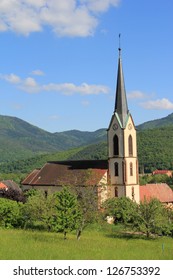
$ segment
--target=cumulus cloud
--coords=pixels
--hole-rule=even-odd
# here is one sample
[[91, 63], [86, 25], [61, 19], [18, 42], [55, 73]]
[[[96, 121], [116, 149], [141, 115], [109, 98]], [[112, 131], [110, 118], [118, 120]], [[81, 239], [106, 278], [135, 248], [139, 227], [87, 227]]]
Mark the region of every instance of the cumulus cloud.
[[10, 83], [15, 84], [19, 87], [18, 88], [26, 92], [31, 93], [37, 93], [43, 91], [47, 91], [58, 92], [64, 95], [72, 95], [76, 94], [85, 95], [90, 95], [107, 94], [109, 93], [109, 89], [107, 86], [103, 85], [99, 85], [83, 83], [79, 85], [75, 85], [74, 83], [69, 83], [55, 84], [57, 83], [41, 84], [37, 83], [35, 79], [31, 77], [26, 77], [28, 78], [23, 79], [18, 76], [14, 74], [6, 75], [2, 75], [1, 73], [0, 78]]
[[173, 103], [168, 100], [169, 99], [164, 98], [162, 99], [155, 100], [153, 101], [149, 101], [142, 103], [141, 102], [141, 106], [145, 108], [145, 109], [149, 109], [164, 110], [172, 110], [173, 108]]
[[120, 0], [81, 0], [80, 2], [85, 4], [88, 8], [90, 10], [94, 12], [103, 12], [109, 9], [110, 5], [114, 6], [118, 6], [120, 2]]
[[51, 27], [54, 32], [59, 36], [76, 36], [85, 37], [93, 34], [98, 24], [98, 14], [106, 12], [111, 6], [117, 7], [120, 1], [121, 0], [64, 0], [62, 1], [52, 0], [2, 0], [0, 2], [0, 31], [8, 31], [8, 30], [19, 33], [24, 35], [28, 35], [32, 32], [37, 32], [42, 30], [45, 25]]
[[22, 82], [21, 81], [20, 77], [12, 73], [8, 75], [4, 75], [0, 74], [0, 78], [5, 80], [10, 83], [14, 84], [18, 84]]
[[140, 91], [131, 91], [133, 92], [129, 92], [127, 95], [128, 98], [131, 99], [140, 99], [145, 98], [148, 96], [146, 94]]
[[22, 80], [19, 86], [19, 88], [27, 92], [32, 93], [36, 93], [40, 91], [40, 85], [38, 84], [37, 83], [34, 78], [30, 77], [25, 78], [27, 79]]
[[76, 93], [78, 93], [82, 95], [93, 95], [102, 94], [100, 93], [106, 94], [109, 92], [109, 88], [103, 85], [90, 85], [86, 83], [82, 83], [81, 85], [76, 85], [72, 83], [55, 84], [51, 83], [50, 84], [44, 85], [42, 87], [43, 90], [48, 91], [56, 91], [61, 92], [65, 95], [72, 95]]

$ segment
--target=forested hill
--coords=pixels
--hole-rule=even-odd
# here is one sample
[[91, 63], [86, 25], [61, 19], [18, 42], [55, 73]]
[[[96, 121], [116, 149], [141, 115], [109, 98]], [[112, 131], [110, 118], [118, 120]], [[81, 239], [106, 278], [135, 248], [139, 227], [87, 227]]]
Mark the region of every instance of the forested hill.
[[106, 140], [106, 129], [101, 129], [94, 132], [83, 132], [75, 130], [57, 133], [51, 133], [30, 124], [20, 119], [15, 117], [3, 116], [0, 115], [0, 162], [8, 162], [16, 160], [24, 159], [38, 155], [43, 154], [51, 153], [59, 151], [67, 150], [72, 148], [97, 143]]
[[[54, 160], [61, 160], [72, 159], [76, 160], [81, 159], [100, 159], [107, 158], [107, 144], [106, 129], [100, 129], [94, 132], [84, 132], [75, 130], [57, 133], [51, 133], [32, 125], [20, 119], [14, 117], [0, 116], [0, 155], [1, 171], [10, 170], [12, 171], [19, 170], [31, 171], [35, 167], [39, 167], [47, 161]], [[137, 135], [138, 149], [139, 165], [147, 170], [151, 170], [153, 168], [168, 168], [173, 169], [173, 114], [172, 114], [165, 118], [145, 123], [137, 127]], [[2, 163], [6, 163], [3, 169]], [[70, 149], [74, 149], [69, 152], [67, 151]]]
[[139, 130], [150, 129], [164, 127], [168, 126], [172, 126], [173, 124], [173, 113], [170, 114], [166, 117], [159, 119], [154, 120], [146, 122], [142, 124], [137, 126], [138, 131]]
[[[168, 126], [170, 127], [165, 127], [139, 131], [137, 133], [137, 138], [138, 154], [139, 164], [141, 172], [145, 171], [146, 172], [150, 172], [154, 169], [173, 169], [173, 126]], [[66, 160], [73, 160], [90, 159], [88, 160], [97, 159], [107, 159], [107, 142], [101, 142], [99, 143], [90, 145], [78, 148], [71, 150], [58, 152], [46, 155], [35, 156], [34, 158], [31, 158], [12, 162], [1, 164], [0, 171], [1, 169], [1, 173], [10, 173], [8, 172], [16, 173], [14, 172], [28, 173], [34, 169], [43, 166], [47, 161]]]

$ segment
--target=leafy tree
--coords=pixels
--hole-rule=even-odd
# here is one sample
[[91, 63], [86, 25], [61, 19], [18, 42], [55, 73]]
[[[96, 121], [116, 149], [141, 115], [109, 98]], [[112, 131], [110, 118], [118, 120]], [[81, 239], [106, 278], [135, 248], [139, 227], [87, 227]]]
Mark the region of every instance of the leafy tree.
[[139, 204], [138, 209], [136, 213], [136, 218], [133, 223], [133, 226], [137, 229], [145, 233], [148, 239], [150, 237], [151, 233], [156, 234], [157, 234], [161, 233], [163, 228], [165, 227], [168, 222], [168, 221], [164, 215], [165, 211], [164, 207], [160, 201], [156, 199], [152, 199], [149, 201], [145, 200]]
[[0, 197], [6, 198], [12, 200], [18, 201], [20, 202], [24, 202], [25, 199], [23, 194], [22, 190], [15, 188], [17, 189], [10, 187], [9, 186], [7, 190], [4, 189], [2, 190], [1, 191]]
[[102, 206], [103, 206], [104, 210], [104, 216], [112, 216], [114, 219], [115, 223], [121, 222], [122, 223], [126, 225], [127, 225], [133, 222], [134, 220], [135, 215], [137, 207], [137, 204], [127, 197], [119, 197], [121, 198], [114, 197], [116, 198], [111, 198], [105, 201]]
[[99, 214], [98, 211], [98, 206], [97, 187], [93, 186], [89, 186], [89, 187], [74, 188], [77, 198], [79, 205], [80, 210], [82, 214], [81, 223], [78, 229], [77, 234], [77, 239], [79, 239], [83, 230], [86, 226], [90, 224], [98, 221]]
[[56, 231], [58, 231], [63, 232], [64, 236], [64, 239], [66, 239], [67, 233], [75, 229], [78, 229], [81, 223], [82, 214], [81, 213], [76, 196], [70, 192], [68, 188], [64, 187], [60, 192], [56, 192], [54, 195], [55, 199], [55, 207], [57, 211], [57, 212], [54, 223], [54, 227]]
[[40, 194], [40, 191], [37, 189], [30, 189], [24, 192], [24, 197], [25, 195], [26, 200], [30, 197], [35, 196]]
[[10, 228], [17, 227], [21, 226], [22, 222], [22, 215], [21, 213], [22, 203], [18, 203], [15, 201], [4, 198], [0, 198], [0, 225], [1, 227]]
[[164, 208], [164, 216], [168, 222], [163, 224], [162, 231], [163, 235], [171, 235], [173, 238], [173, 211], [172, 207], [168, 207], [170, 206]]
[[40, 191], [36, 191], [35, 193], [30, 193], [30, 194], [24, 206], [23, 210], [23, 214], [26, 222], [25, 225], [26, 227], [29, 223], [29, 226], [33, 227], [36, 222], [41, 222], [42, 226], [49, 230], [51, 230], [53, 225], [54, 216], [56, 215], [55, 202], [53, 195], [49, 195], [45, 197], [44, 193]]

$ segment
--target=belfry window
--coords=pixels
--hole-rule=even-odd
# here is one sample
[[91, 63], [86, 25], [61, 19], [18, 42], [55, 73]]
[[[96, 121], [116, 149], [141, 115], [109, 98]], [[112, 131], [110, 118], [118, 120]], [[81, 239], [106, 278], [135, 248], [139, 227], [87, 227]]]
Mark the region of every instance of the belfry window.
[[115, 162], [114, 164], [114, 168], [115, 176], [119, 176], [119, 173], [118, 162]]
[[129, 156], [133, 156], [133, 140], [131, 135], [129, 135], [128, 142], [129, 152]]
[[130, 162], [130, 176], [133, 176], [133, 164], [134, 163]]
[[115, 134], [114, 138], [113, 139], [113, 151], [115, 156], [119, 155], [119, 140], [117, 135]]

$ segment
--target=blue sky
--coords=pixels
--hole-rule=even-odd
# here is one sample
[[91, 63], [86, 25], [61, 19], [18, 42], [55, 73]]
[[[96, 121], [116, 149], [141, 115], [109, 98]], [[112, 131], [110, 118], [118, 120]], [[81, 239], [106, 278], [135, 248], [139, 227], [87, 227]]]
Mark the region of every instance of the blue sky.
[[136, 125], [151, 120], [163, 117], [173, 112], [173, 16], [173, 0], [135, 0], [131, 1], [123, 0], [38, 0], [0, 0], [0, 115], [15, 116], [50, 132], [56, 132], [74, 129], [85, 131], [93, 131], [100, 128], [107, 128], [114, 108], [118, 55], [118, 34], [121, 33], [121, 41], [123, 68], [129, 108]]

